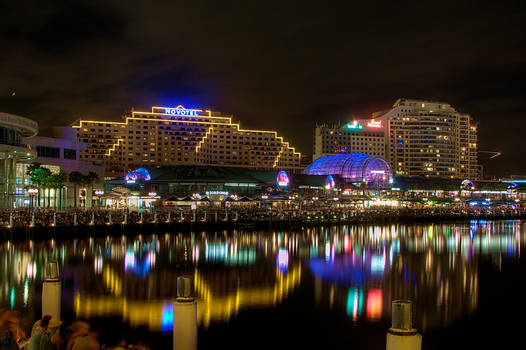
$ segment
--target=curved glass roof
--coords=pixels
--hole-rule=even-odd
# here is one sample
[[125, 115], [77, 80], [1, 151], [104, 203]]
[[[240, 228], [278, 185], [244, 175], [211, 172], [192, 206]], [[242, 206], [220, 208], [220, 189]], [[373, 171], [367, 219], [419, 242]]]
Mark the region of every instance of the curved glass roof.
[[378, 185], [387, 184], [392, 176], [390, 167], [386, 160], [380, 157], [375, 157], [359, 152], [354, 153], [333, 155], [319, 158], [306, 168], [303, 173], [309, 175], [337, 175], [343, 178], [358, 182], [363, 181], [367, 183], [378, 183]]

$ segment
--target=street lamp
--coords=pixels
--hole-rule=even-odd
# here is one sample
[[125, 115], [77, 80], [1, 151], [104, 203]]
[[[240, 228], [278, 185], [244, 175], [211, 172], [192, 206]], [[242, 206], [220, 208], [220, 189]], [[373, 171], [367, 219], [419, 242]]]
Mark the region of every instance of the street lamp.
[[98, 207], [100, 210], [101, 206], [101, 196], [104, 195], [104, 191], [102, 190], [96, 190], [95, 193], [96, 197], [97, 195], [98, 201]]
[[34, 188], [30, 188], [26, 191], [29, 193], [31, 199], [30, 204], [31, 209], [33, 208], [34, 202], [33, 204], [34, 196], [38, 193], [38, 189]]

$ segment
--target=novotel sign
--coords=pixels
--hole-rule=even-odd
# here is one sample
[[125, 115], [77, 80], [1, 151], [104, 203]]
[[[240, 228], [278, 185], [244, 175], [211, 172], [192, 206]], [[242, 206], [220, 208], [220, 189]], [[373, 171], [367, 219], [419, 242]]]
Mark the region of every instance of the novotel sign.
[[175, 115], [182, 116], [199, 116], [198, 111], [198, 110], [187, 109], [177, 108], [165, 108], [165, 114]]

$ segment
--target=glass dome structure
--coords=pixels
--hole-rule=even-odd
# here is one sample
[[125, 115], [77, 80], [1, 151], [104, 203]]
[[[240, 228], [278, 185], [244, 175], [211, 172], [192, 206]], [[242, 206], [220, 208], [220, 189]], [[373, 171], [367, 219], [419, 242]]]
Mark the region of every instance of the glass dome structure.
[[371, 156], [363, 153], [357, 152], [356, 153], [332, 155], [319, 158], [306, 168], [303, 173], [307, 175], [337, 175], [350, 182], [365, 182], [368, 186], [381, 187], [387, 187], [392, 178], [392, 171], [387, 161], [381, 157]]

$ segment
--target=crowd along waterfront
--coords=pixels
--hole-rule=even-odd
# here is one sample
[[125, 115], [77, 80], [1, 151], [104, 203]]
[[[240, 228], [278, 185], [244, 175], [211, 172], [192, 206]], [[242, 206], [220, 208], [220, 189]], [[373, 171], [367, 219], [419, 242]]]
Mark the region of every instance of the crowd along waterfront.
[[[524, 309], [517, 297], [523, 292], [524, 268], [521, 257], [526, 231], [526, 224], [520, 220], [476, 221], [416, 224], [322, 226], [297, 230], [245, 231], [198, 231], [177, 234], [153, 229], [147, 234], [114, 236], [106, 235], [58, 240], [3, 241], [0, 247], [2, 270], [0, 285], [0, 307], [22, 310], [27, 330], [40, 315], [41, 291], [44, 265], [50, 260], [58, 261], [62, 279], [62, 318], [67, 321], [87, 319], [101, 332], [101, 341], [110, 343], [120, 337], [148, 342], [153, 349], [170, 348], [177, 276], [192, 275], [197, 296], [199, 333], [198, 344], [200, 348], [235, 348], [268, 347], [279, 348], [329, 346], [345, 343], [354, 348], [384, 348], [386, 331], [390, 322], [392, 299], [411, 299], [414, 303], [414, 324], [423, 335], [423, 349], [441, 349], [460, 332], [468, 331], [465, 345], [481, 343], [474, 336], [485, 330], [485, 321], [497, 317], [510, 317]], [[518, 339], [521, 335], [508, 332], [505, 340]]]

